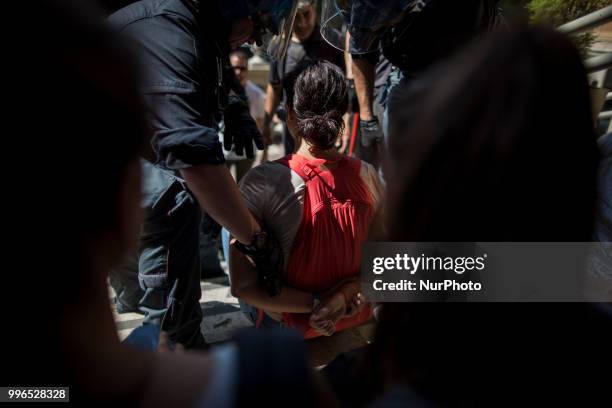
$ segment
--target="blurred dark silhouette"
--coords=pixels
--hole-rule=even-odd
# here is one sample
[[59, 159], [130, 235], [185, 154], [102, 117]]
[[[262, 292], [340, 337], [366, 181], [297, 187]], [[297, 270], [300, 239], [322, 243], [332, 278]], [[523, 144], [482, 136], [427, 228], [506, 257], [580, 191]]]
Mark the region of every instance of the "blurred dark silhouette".
[[[389, 229], [392, 236], [409, 241], [588, 241], [592, 227], [598, 154], [591, 113], [586, 75], [578, 53], [564, 37], [541, 30], [520, 30], [496, 36], [461, 56], [450, 65], [437, 68], [423, 84], [436, 84], [426, 87], [416, 86], [405, 92], [403, 104], [397, 106], [398, 121], [390, 131], [389, 191], [391, 198]], [[497, 44], [505, 40], [504, 48]]]
[[[3, 95], [10, 101], [4, 151], [9, 153], [15, 173], [5, 185], [13, 198], [7, 202], [12, 221], [3, 228], [10, 238], [5, 259], [13, 271], [7, 274], [2, 298], [3, 322], [3, 385], [73, 385], [72, 395], [80, 394], [77, 371], [91, 372], [88, 362], [78, 360], [84, 355], [84, 343], [76, 341], [78, 331], [93, 349], [102, 339], [101, 333], [107, 329], [115, 331], [106, 288], [106, 268], [121, 260], [126, 249], [135, 245], [134, 233], [138, 234], [140, 189], [138, 158], [148, 134], [145, 123], [142, 103], [137, 88], [138, 71], [127, 50], [104, 26], [97, 12], [79, 1], [37, 1], [35, 13], [20, 4], [12, 4], [9, 11], [15, 15], [27, 15], [31, 30], [23, 30], [7, 44], [15, 62], [8, 67], [11, 76]], [[109, 354], [119, 342], [114, 332], [115, 340], [109, 342]], [[136, 205], [127, 209], [128, 202]]]
[[[579, 54], [568, 39], [548, 29], [513, 28], [483, 40], [446, 65], [435, 68], [424, 83], [436, 84], [426, 89], [415, 88], [403, 95], [403, 103], [396, 105], [397, 117], [404, 118], [390, 130], [389, 205], [387, 215], [388, 240], [413, 242], [534, 241], [590, 241], [593, 226], [596, 191], [596, 172], [599, 161], [586, 76]], [[382, 407], [395, 400], [410, 400], [416, 391], [420, 405], [485, 406], [560, 402], [602, 397], [608, 377], [590, 369], [592, 365], [610, 366], [611, 322], [599, 311], [601, 305], [581, 304], [422, 303], [402, 304], [385, 304], [367, 365], [375, 390], [386, 394], [380, 402]]]

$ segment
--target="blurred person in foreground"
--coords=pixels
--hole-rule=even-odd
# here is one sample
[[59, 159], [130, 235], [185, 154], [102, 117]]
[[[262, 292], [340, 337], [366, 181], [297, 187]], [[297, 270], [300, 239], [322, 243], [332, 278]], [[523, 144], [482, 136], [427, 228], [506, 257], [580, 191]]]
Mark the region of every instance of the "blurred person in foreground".
[[597, 210], [594, 234], [594, 240], [600, 243], [590, 258], [591, 273], [593, 281], [592, 289], [595, 294], [599, 293], [603, 295], [612, 294], [612, 248], [610, 244], [612, 241], [612, 133], [609, 133], [599, 138], [598, 143], [601, 154], [601, 163], [598, 171]]
[[[427, 74], [427, 83], [436, 85], [399, 94], [395, 113], [399, 119], [389, 130], [388, 203], [386, 214], [387, 241], [422, 242], [587, 242], [592, 238], [596, 193], [596, 172], [599, 163], [586, 74], [579, 54], [570, 41], [552, 30], [515, 28], [486, 39]], [[383, 306], [373, 345], [367, 350], [361, 373], [350, 380], [329, 371], [336, 387], [352, 407], [369, 400], [372, 407], [410, 406], [425, 407], [448, 406], [487, 406], [556, 405], [572, 401], [588, 405], [592, 398], [610, 398], [606, 384], [610, 384], [610, 371], [602, 374], [592, 366], [610, 367], [611, 362], [612, 322], [609, 305], [582, 303], [387, 303]], [[355, 383], [366, 374], [370, 384]], [[372, 393], [367, 397], [354, 390], [365, 389]]]
[[[305, 407], [317, 404], [311, 373], [307, 370], [302, 342], [289, 333], [276, 333], [267, 337], [245, 335], [209, 354], [190, 353], [150, 353], [126, 346], [119, 341], [111, 310], [107, 284], [108, 271], [136, 247], [142, 220], [140, 154], [145, 154], [150, 133], [146, 123], [133, 60], [123, 46], [127, 40], [115, 36], [104, 26], [101, 17], [80, 1], [38, 1], [36, 10], [13, 3], [7, 12], [23, 15], [26, 11], [33, 29], [14, 39], [7, 46], [17, 62], [11, 68], [12, 82], [4, 91], [16, 103], [9, 107], [10, 116], [20, 128], [4, 146], [19, 157], [21, 180], [10, 185], [18, 199], [10, 203], [9, 211], [19, 222], [4, 228], [11, 237], [5, 260], [20, 267], [6, 277], [1, 307], [8, 312], [3, 321], [2, 362], [2, 384], [6, 386], [70, 386], [70, 401], [77, 406], [213, 407], [284, 405], [289, 397], [298, 399], [291, 404]], [[48, 232], [50, 239], [33, 253], [31, 232], [40, 229]], [[172, 345], [162, 336], [161, 350], [171, 349]], [[38, 95], [36, 105], [25, 103], [34, 94]], [[46, 217], [31, 217], [42, 210]], [[91, 148], [82, 148], [85, 139]]]

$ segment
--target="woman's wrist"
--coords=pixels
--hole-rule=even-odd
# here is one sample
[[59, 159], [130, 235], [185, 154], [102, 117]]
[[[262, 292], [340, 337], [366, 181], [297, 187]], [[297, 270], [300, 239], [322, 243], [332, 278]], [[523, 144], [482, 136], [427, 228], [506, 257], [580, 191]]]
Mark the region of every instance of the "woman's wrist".
[[331, 292], [330, 292], [321, 299], [321, 303], [325, 304], [326, 303], [330, 300], [335, 297], [340, 297], [342, 298], [344, 302], [345, 308], [349, 306], [348, 298], [346, 294], [340, 288]]
[[321, 295], [317, 293], [312, 293], [312, 307], [311, 312], [313, 312], [317, 310], [321, 303]]

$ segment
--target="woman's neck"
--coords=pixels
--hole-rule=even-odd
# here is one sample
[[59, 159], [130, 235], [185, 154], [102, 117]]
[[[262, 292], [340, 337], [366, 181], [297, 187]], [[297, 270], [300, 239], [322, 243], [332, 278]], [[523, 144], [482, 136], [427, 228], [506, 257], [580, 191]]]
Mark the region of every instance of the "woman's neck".
[[311, 145], [305, 141], [301, 141], [297, 150], [296, 153], [310, 160], [315, 159], [321, 159], [331, 161], [337, 160], [343, 156], [333, 147], [329, 149], [323, 150]]

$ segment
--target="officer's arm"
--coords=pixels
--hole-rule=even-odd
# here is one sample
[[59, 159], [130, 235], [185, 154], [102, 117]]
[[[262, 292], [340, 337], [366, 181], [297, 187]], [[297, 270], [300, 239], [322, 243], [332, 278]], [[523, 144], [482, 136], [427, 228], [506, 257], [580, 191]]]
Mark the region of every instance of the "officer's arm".
[[267, 87], [266, 93], [265, 108], [265, 114], [263, 122], [263, 128], [264, 142], [266, 145], [270, 143], [269, 136], [270, 131], [270, 127], [272, 120], [280, 102], [281, 94], [281, 89], [280, 85], [274, 85], [269, 83]]
[[364, 121], [373, 120], [373, 92], [375, 76], [375, 64], [368, 58], [357, 58], [353, 55], [352, 62], [352, 72], [359, 104], [360, 114], [360, 119]]
[[349, 51], [350, 43], [350, 33], [348, 32], [346, 33], [345, 42], [345, 48], [343, 52], [344, 59], [346, 70], [346, 78], [350, 80], [354, 79], [353, 78], [353, 74], [352, 69], [353, 60], [351, 55]]
[[260, 231], [259, 225], [251, 215], [245, 204], [236, 184], [225, 164], [202, 164], [182, 169], [181, 173], [191, 191], [195, 196], [203, 209], [216, 221], [223, 226], [242, 243], [250, 244], [255, 233]]

